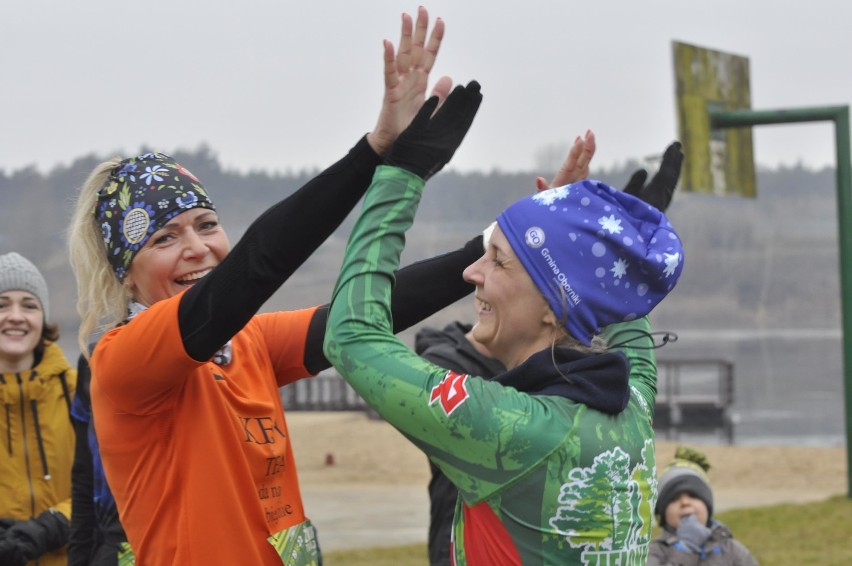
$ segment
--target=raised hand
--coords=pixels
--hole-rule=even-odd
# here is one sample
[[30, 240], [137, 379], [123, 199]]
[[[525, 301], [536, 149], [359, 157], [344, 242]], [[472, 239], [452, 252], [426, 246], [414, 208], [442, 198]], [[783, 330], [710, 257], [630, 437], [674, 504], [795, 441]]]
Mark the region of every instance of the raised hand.
[[660, 168], [646, 186], [647, 173], [646, 169], [640, 169], [633, 173], [623, 191], [636, 197], [664, 212], [668, 207], [672, 199], [674, 191], [678, 182], [682, 166], [683, 156], [680, 142], [676, 141], [668, 146], [664, 152]]
[[401, 134], [386, 157], [386, 163], [409, 171], [426, 180], [440, 170], [450, 160], [462, 141], [470, 127], [482, 100], [479, 82], [472, 81], [466, 86], [456, 86], [441, 104], [437, 96], [430, 97], [422, 107], [411, 123]]
[[[384, 40], [384, 95], [381, 109], [375, 128], [367, 136], [367, 141], [378, 154], [384, 156], [391, 147], [398, 136], [411, 122], [424, 103], [429, 76], [435, 62], [444, 34], [444, 21], [438, 17], [426, 44], [428, 28], [428, 12], [422, 5], [418, 10], [416, 25], [413, 25], [411, 15], [404, 13], [402, 17], [402, 27], [398, 51], [394, 52], [394, 45], [389, 40]], [[441, 77], [433, 88], [431, 96], [438, 96], [439, 102], [444, 100], [452, 87], [452, 80], [448, 77]]]
[[588, 129], [584, 137], [577, 136], [565, 160], [551, 182], [549, 183], [542, 177], [536, 177], [536, 187], [539, 192], [553, 187], [558, 187], [588, 178], [589, 174], [589, 165], [595, 153], [596, 145], [594, 134]]

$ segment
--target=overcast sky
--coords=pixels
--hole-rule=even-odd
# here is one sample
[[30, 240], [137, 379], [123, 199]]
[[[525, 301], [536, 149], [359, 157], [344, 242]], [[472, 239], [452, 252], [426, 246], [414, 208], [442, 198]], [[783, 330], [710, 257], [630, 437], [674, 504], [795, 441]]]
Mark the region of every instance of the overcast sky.
[[[134, 153], [144, 144], [166, 152], [208, 145], [228, 169], [278, 171], [328, 165], [374, 125], [382, 90], [381, 39], [398, 40], [400, 12], [416, 13], [417, 3], [386, 0], [243, 0], [49, 1], [5, 1], [0, 9], [0, 106], [3, 117], [0, 138], [0, 168], [8, 172], [34, 163], [42, 172], [86, 154]], [[697, 2], [650, 0], [491, 0], [434, 0], [423, 5], [446, 22], [447, 33], [433, 76], [448, 74], [460, 83], [475, 78], [483, 84], [484, 101], [472, 130], [452, 164], [457, 170], [530, 170], [540, 149], [564, 143], [591, 127], [598, 135], [598, 165], [609, 165], [656, 154], [677, 135], [671, 42], [681, 41], [750, 58], [752, 107], [757, 110], [847, 105], [852, 101], [852, 1], [720, 0]], [[829, 122], [811, 125], [762, 126], [755, 129], [755, 159], [760, 164], [797, 163], [818, 167], [835, 164], [833, 128]]]

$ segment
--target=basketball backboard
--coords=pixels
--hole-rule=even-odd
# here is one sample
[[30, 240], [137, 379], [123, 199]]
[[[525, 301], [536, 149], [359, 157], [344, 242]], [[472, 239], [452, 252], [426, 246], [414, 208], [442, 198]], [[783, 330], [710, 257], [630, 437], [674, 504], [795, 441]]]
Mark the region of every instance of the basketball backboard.
[[710, 111], [750, 110], [750, 94], [749, 63], [748, 58], [674, 41], [673, 46], [679, 138], [683, 145], [684, 161], [681, 183], [684, 191], [711, 193], [723, 196], [727, 195], [756, 196], [756, 189], [751, 127], [711, 129]]

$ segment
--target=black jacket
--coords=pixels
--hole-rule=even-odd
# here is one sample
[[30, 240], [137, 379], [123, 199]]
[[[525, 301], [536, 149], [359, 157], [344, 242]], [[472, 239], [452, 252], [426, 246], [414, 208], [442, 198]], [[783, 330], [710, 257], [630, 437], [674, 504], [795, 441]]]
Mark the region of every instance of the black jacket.
[[91, 372], [84, 357], [80, 356], [77, 366], [78, 372], [78, 386], [72, 409], [72, 418], [76, 433], [76, 447], [72, 475], [72, 511], [68, 558], [68, 566], [116, 566], [121, 545], [127, 538], [120, 523], [116, 505], [105, 479], [97, 444], [91, 410], [89, 391]]

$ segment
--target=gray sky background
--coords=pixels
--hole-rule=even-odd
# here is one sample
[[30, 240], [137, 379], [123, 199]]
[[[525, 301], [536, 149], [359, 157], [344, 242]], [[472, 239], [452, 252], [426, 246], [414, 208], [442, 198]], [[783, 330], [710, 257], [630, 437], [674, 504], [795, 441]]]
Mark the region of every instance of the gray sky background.
[[[417, 3], [386, 0], [238, 0], [57, 1], [29, 0], [4, 3], [0, 10], [0, 105], [3, 115], [0, 142], [0, 168], [9, 172], [31, 164], [44, 171], [86, 154], [135, 153], [144, 143], [165, 152], [208, 144], [227, 168], [279, 171], [328, 165], [374, 125], [382, 92], [381, 39], [398, 40], [400, 13], [416, 13]], [[433, 77], [446, 74], [462, 83], [474, 78], [483, 84], [484, 101], [475, 124], [452, 164], [458, 170], [530, 170], [537, 152], [554, 144], [564, 144], [590, 127], [597, 134], [599, 166], [657, 154], [677, 133], [671, 47], [673, 39], [750, 58], [752, 107], [758, 110], [851, 104], [852, 98], [852, 1], [728, 0], [680, 2], [657, 0], [492, 0], [433, 0], [423, 5], [446, 21], [447, 33]], [[754, 156], [759, 164], [834, 165], [833, 125], [829, 123], [756, 127]]]

